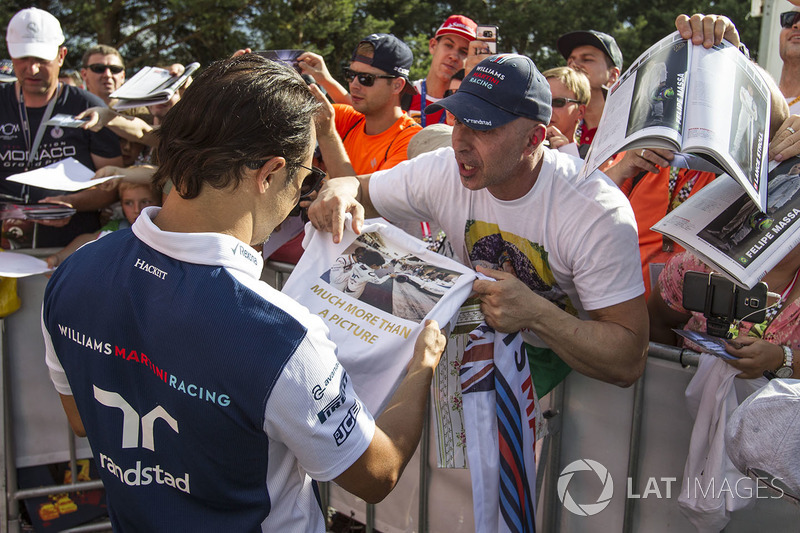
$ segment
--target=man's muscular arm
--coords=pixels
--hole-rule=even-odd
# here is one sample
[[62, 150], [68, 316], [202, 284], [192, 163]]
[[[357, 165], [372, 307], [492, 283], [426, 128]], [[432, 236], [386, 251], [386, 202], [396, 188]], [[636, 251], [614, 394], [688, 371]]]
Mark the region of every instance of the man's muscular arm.
[[630, 386], [641, 376], [645, 365], [645, 356], [648, 343], [648, 319], [644, 295], [622, 303], [588, 312], [591, 320], [582, 320], [562, 310], [551, 302], [536, 294], [512, 274], [478, 267], [479, 272], [494, 277], [497, 281], [477, 280], [472, 287], [481, 299], [481, 309], [489, 325], [502, 332], [512, 332], [527, 328], [533, 332], [573, 369], [587, 376], [621, 386]]

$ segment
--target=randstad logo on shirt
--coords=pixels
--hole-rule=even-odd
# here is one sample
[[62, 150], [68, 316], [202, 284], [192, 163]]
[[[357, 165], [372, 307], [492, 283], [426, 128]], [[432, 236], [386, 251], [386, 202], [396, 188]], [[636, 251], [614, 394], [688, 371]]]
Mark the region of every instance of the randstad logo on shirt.
[[[119, 393], [102, 389], [94, 384], [93, 386], [95, 400], [100, 404], [111, 409], [119, 409], [123, 416], [121, 430], [121, 448], [126, 449], [145, 448], [155, 453], [156, 449], [154, 426], [157, 420], [162, 421], [177, 434], [180, 434], [178, 421], [163, 407], [159, 405], [142, 417]], [[136, 460], [135, 467], [125, 469], [104, 453], [99, 453], [100, 467], [107, 470], [125, 484], [129, 486], [149, 485], [154, 482], [160, 485], [166, 485], [186, 493], [190, 495], [189, 476], [188, 472], [181, 476], [174, 475], [161, 468], [160, 464], [142, 467], [141, 461]], [[105, 431], [113, 431], [113, 427], [108, 427]], [[141, 433], [141, 445], [139, 438]]]
[[123, 470], [123, 468], [106, 455], [101, 453], [99, 454], [101, 467], [106, 469], [126, 485], [131, 486], [144, 486], [149, 485], [154, 482], [160, 485], [166, 485], [191, 495], [189, 480], [189, 475], [187, 472], [182, 478], [174, 475], [161, 468], [161, 465], [148, 466], [142, 467], [141, 461], [136, 461], [135, 467]]

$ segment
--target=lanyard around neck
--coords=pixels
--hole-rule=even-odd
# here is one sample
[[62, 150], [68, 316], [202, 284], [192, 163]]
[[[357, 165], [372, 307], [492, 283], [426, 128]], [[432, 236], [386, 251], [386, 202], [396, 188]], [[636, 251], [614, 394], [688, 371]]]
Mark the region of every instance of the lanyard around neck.
[[764, 333], [777, 316], [786, 300], [792, 291], [798, 279], [798, 275], [800, 275], [800, 269], [798, 269], [795, 274], [792, 280], [780, 295], [776, 303], [766, 308], [765, 319], [761, 324], [755, 324], [747, 335], [763, 338]]
[[775, 308], [779, 309], [787, 299], [794, 287], [798, 279], [798, 275], [800, 275], [800, 269], [798, 269], [795, 274], [792, 280], [789, 284], [784, 290], [781, 294]]
[[30, 170], [47, 126], [46, 123], [50, 118], [52, 114], [57, 100], [61, 91], [61, 83], [59, 82], [55, 93], [48, 103], [43, 116], [38, 126], [37, 130], [32, 143], [31, 138], [30, 124], [27, 109], [25, 105], [21, 84], [19, 93], [18, 104], [23, 135], [28, 152], [28, 156], [25, 171]]
[[[423, 79], [421, 83], [420, 102], [420, 109], [421, 125], [423, 128], [426, 127], [427, 122], [425, 110], [427, 106], [426, 80]], [[442, 110], [440, 117], [439, 124], [444, 122], [446, 113]]]

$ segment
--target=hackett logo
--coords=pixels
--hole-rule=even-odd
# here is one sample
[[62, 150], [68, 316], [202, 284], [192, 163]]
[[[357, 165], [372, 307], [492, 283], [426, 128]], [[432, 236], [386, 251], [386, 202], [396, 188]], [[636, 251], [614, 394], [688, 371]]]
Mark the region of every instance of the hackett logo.
[[168, 273], [149, 264], [143, 260], [138, 257], [134, 266], [159, 278], [163, 280]]

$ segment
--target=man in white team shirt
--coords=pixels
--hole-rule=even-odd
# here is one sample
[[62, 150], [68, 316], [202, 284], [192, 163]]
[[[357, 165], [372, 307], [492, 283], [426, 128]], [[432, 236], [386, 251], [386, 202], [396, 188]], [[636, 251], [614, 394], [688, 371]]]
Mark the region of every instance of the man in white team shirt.
[[429, 107], [429, 112], [444, 108], [456, 117], [451, 148], [444, 148], [403, 163], [390, 170], [356, 178], [338, 178], [327, 183], [308, 213], [316, 227], [334, 232], [334, 240], [340, 239], [345, 212], [354, 214], [354, 230], [358, 231], [364, 212], [369, 216], [383, 216], [390, 221], [430, 220], [445, 230], [459, 259], [498, 281], [476, 281], [474, 287], [489, 325], [502, 332], [523, 330], [531, 359], [555, 354], [572, 368], [586, 375], [623, 386], [631, 385], [642, 373], [648, 332], [635, 222], [630, 206], [620, 191], [599, 172], [584, 181], [576, 180], [581, 160], [543, 147], [551, 112], [550, 86], [528, 57], [512, 54], [486, 57], [465, 79], [458, 92]]
[[[597, 171], [581, 182], [576, 179], [581, 161], [542, 146], [551, 113], [549, 86], [528, 57], [511, 54], [488, 56], [467, 76], [457, 92], [430, 107], [448, 109], [456, 118], [451, 146], [414, 158], [392, 169], [366, 176], [330, 180], [308, 210], [313, 225], [332, 232], [335, 243], [341, 239], [346, 212], [353, 214], [352, 228], [358, 233], [364, 217], [383, 216], [391, 221], [430, 220], [445, 229], [458, 259], [497, 281], [476, 281], [473, 288], [481, 300], [481, 309], [489, 325], [502, 332], [522, 331], [534, 378], [556, 356], [571, 368], [591, 377], [623, 386], [632, 384], [644, 370], [648, 331], [636, 225], [629, 203], [603, 173]], [[683, 37], [699, 43], [717, 43], [737, 30], [726, 16], [678, 15], [676, 25]], [[537, 383], [537, 394], [548, 392]]]

